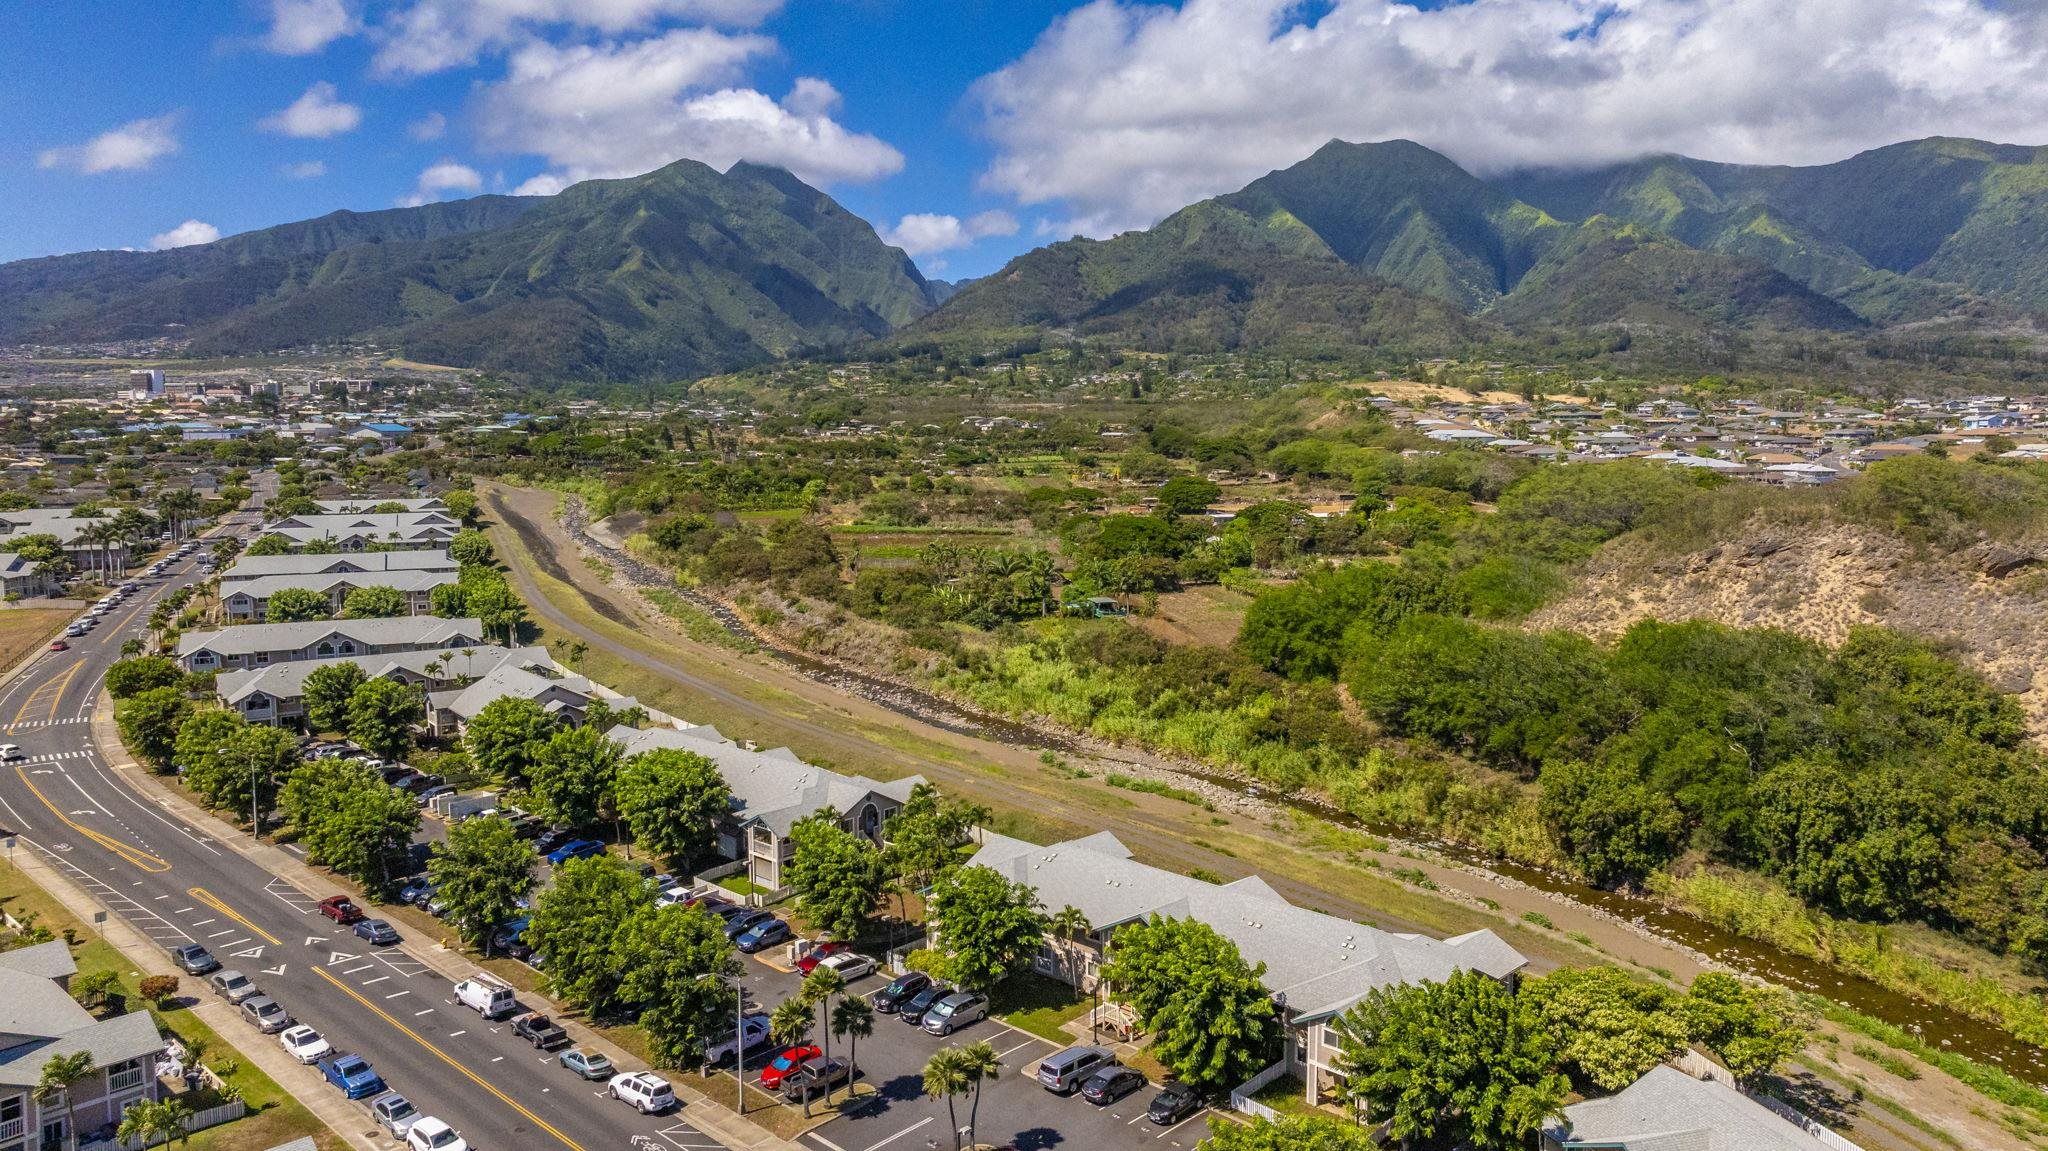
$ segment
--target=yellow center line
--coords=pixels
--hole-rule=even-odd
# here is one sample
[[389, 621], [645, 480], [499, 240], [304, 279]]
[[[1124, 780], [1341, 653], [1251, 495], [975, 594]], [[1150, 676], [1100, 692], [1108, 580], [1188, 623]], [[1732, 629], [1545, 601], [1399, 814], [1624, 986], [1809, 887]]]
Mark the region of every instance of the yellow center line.
[[584, 1151], [581, 1145], [522, 1105], [406, 1025], [348, 986], [324, 968], [316, 967], [314, 971], [331, 984], [485, 1090], [529, 1121], [556, 1138], [573, 1151]]
[[[29, 711], [58, 681], [54, 678], [43, 682], [31, 691], [9, 726], [19, 725]], [[81, 657], [71, 666], [70, 670], [73, 674], [86, 661]], [[68, 677], [64, 682], [68, 685]]]
[[100, 845], [132, 865], [148, 873], [162, 873], [171, 870], [171, 864], [146, 850], [120, 841], [77, 823], [50, 801], [29, 776], [25, 767], [17, 764], [16, 770], [22, 781], [42, 804], [63, 824], [78, 834]]
[[188, 888], [188, 894], [275, 946], [281, 946], [281, 941], [236, 911], [206, 889], [198, 887]]

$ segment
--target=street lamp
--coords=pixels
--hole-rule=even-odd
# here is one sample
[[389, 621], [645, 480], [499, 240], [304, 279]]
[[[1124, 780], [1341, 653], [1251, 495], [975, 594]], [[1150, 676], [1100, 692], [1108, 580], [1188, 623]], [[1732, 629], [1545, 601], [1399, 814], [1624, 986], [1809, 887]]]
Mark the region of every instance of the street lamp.
[[[245, 757], [244, 764], [251, 778], [251, 792], [252, 841], [260, 842], [260, 811], [261, 789], [255, 777], [256, 771], [254, 756]], [[227, 757], [235, 753], [228, 747], [216, 748], [216, 755]], [[265, 772], [264, 786], [269, 783], [269, 772]]]

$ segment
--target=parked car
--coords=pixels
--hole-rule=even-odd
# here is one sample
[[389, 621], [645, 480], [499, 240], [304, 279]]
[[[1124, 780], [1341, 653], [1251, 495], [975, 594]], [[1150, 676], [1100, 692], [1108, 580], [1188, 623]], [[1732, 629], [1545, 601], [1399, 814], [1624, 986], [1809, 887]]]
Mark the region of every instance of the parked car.
[[818, 1057], [806, 1061], [783, 1080], [781, 1089], [785, 1099], [793, 1101], [809, 1098], [818, 1098], [837, 1087], [850, 1082], [852, 1078], [852, 1066], [844, 1059]]
[[410, 1127], [421, 1118], [420, 1112], [407, 1098], [397, 1092], [390, 1092], [378, 1097], [370, 1103], [370, 1111], [377, 1124], [394, 1138], [403, 1138]]
[[70, 645], [64, 638], [60, 638], [50, 641], [49, 650], [53, 652], [61, 652], [69, 650]]
[[1146, 1083], [1144, 1075], [1133, 1068], [1119, 1065], [1097, 1069], [1081, 1086], [1080, 1093], [1088, 1102], [1101, 1106], [1110, 1104], [1144, 1087]]
[[390, 945], [400, 942], [400, 935], [387, 920], [379, 918], [361, 920], [354, 925], [354, 934], [368, 943], [375, 945]]
[[312, 1026], [296, 1025], [284, 1029], [278, 1036], [280, 1046], [302, 1064], [312, 1065], [333, 1052], [331, 1045]]
[[487, 1019], [496, 1019], [512, 1013], [517, 1007], [516, 994], [510, 986], [492, 975], [478, 973], [455, 984], [453, 988], [457, 1001], [477, 1011]]
[[272, 1034], [282, 1031], [293, 1023], [288, 1012], [273, 998], [261, 994], [242, 1000], [241, 1011], [243, 1017], [256, 1026], [261, 1033]]
[[821, 963], [828, 958], [851, 950], [852, 944], [841, 941], [822, 941], [814, 944], [797, 962], [796, 966], [799, 974], [808, 975]]
[[532, 844], [534, 852], [544, 856], [561, 846], [577, 838], [572, 831], [561, 829], [549, 829], [539, 833], [533, 840]]
[[729, 1033], [720, 1041], [708, 1045], [705, 1058], [712, 1065], [717, 1066], [733, 1061], [742, 1051], [751, 1054], [771, 1041], [770, 1018], [767, 1014], [750, 1014], [743, 1017], [738, 1034]]
[[902, 1022], [915, 1025], [920, 1023], [925, 1012], [935, 1003], [952, 993], [956, 989], [941, 983], [932, 983], [914, 994], [909, 998], [898, 1003], [897, 1015]]
[[[492, 936], [490, 942], [492, 947], [499, 951], [518, 957], [522, 947], [524, 933], [531, 922], [529, 916], [521, 916], [498, 929]], [[526, 949], [524, 953], [530, 953], [530, 949]]]
[[558, 1056], [559, 1064], [577, 1074], [584, 1079], [592, 1081], [609, 1080], [617, 1071], [607, 1056], [602, 1053], [583, 1048], [572, 1048]]
[[986, 1018], [990, 1006], [986, 996], [972, 992], [957, 992], [933, 1003], [923, 1015], [920, 1025], [929, 1034], [944, 1037], [963, 1027]]
[[422, 793], [445, 784], [444, 778], [438, 774], [427, 773], [414, 775], [402, 788], [418, 797]]
[[9, 743], [0, 745], [0, 762], [16, 762], [23, 761], [28, 757], [19, 745]]
[[512, 1030], [515, 1035], [528, 1041], [537, 1049], [548, 1050], [569, 1044], [571, 1040], [565, 1029], [544, 1014], [533, 1012], [516, 1017], [512, 1023]]
[[1163, 1126], [1172, 1126], [1201, 1110], [1204, 1104], [1201, 1094], [1197, 1089], [1185, 1083], [1171, 1082], [1152, 1100], [1148, 1108], [1147, 1117], [1152, 1123]]
[[930, 987], [933, 981], [930, 976], [922, 972], [912, 971], [899, 975], [872, 997], [872, 1003], [876, 1011], [886, 1014], [894, 1014], [902, 1002]]
[[791, 936], [789, 925], [781, 919], [772, 918], [758, 922], [735, 938], [734, 943], [742, 953], [753, 954], [765, 948], [788, 940]]
[[729, 939], [735, 939], [756, 925], [774, 918], [773, 913], [765, 909], [744, 909], [743, 913], [725, 915], [725, 933]]
[[416, 792], [414, 798], [417, 806], [424, 808], [441, 796], [454, 794], [458, 789], [451, 785], [443, 784], [437, 784]]
[[1097, 1046], [1079, 1045], [1066, 1048], [1048, 1057], [1037, 1066], [1036, 1077], [1043, 1087], [1057, 1094], [1067, 1095], [1078, 1089], [1087, 1078], [1103, 1067], [1116, 1064], [1116, 1058], [1110, 1049]]
[[209, 986], [213, 992], [233, 1004], [237, 1004], [260, 993], [260, 989], [248, 977], [238, 970], [231, 969], [217, 972], [209, 981]]
[[823, 1054], [821, 1048], [814, 1046], [794, 1046], [786, 1049], [769, 1061], [761, 1070], [759, 1078], [761, 1085], [770, 1090], [778, 1089], [782, 1082], [804, 1062]]
[[404, 903], [417, 906], [424, 906], [437, 890], [436, 885], [427, 878], [423, 876], [411, 880], [401, 887], [398, 898]]
[[608, 1084], [607, 1093], [611, 1098], [627, 1102], [643, 1114], [658, 1114], [675, 1106], [676, 1100], [670, 1084], [660, 1077], [648, 1072], [632, 1072], [613, 1075]]
[[599, 841], [587, 839], [576, 839], [561, 845], [546, 854], [545, 858], [550, 865], [558, 866], [570, 860], [588, 858], [604, 852], [604, 845]]
[[170, 947], [169, 954], [174, 963], [187, 973], [193, 975], [203, 975], [219, 969], [220, 963], [203, 947], [195, 943]]
[[844, 952], [827, 957], [815, 966], [812, 970], [823, 969], [837, 972], [845, 982], [849, 983], [874, 973], [878, 968], [877, 961], [871, 957], [851, 952]]
[[414, 1121], [405, 1133], [405, 1145], [408, 1151], [469, 1151], [469, 1146], [456, 1130], [444, 1121], [432, 1116], [425, 1116]]
[[329, 1056], [318, 1063], [322, 1073], [330, 1083], [351, 1099], [358, 1099], [385, 1092], [386, 1085], [370, 1063], [359, 1055], [342, 1053]]
[[321, 900], [316, 908], [319, 914], [340, 925], [349, 925], [364, 919], [364, 913], [346, 895], [334, 895]]

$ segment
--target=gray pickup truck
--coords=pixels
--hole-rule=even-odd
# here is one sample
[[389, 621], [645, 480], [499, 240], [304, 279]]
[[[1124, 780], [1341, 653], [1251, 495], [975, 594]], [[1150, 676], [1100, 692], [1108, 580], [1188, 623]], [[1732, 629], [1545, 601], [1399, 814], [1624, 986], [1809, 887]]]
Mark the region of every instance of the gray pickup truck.
[[544, 1014], [534, 1012], [518, 1016], [512, 1022], [512, 1029], [515, 1035], [530, 1042], [536, 1049], [549, 1050], [570, 1044], [571, 1038], [564, 1029]]

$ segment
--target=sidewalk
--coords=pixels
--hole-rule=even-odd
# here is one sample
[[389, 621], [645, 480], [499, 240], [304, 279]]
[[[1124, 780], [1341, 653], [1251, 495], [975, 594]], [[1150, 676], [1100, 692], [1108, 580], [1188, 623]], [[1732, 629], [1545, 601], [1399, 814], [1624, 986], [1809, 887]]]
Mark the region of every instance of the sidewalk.
[[[111, 698], [102, 690], [91, 725], [92, 739], [110, 768], [120, 774], [125, 782], [175, 816], [214, 839], [221, 848], [239, 853], [273, 876], [287, 881], [313, 900], [343, 890], [366, 906], [374, 906], [359, 887], [338, 874], [316, 869], [292, 854], [270, 843], [253, 845], [249, 835], [221, 821], [129, 756], [114, 724]], [[674, 1083], [675, 1094], [684, 1105], [679, 1116], [732, 1151], [807, 1151], [721, 1106], [699, 1091]], [[580, 1022], [563, 1016], [561, 1008], [534, 992], [519, 992], [523, 1005], [554, 1017], [579, 1045], [603, 1052], [622, 1070], [640, 1069], [639, 1061]], [[476, 972], [477, 964], [460, 952], [439, 944], [428, 947], [404, 942], [398, 948], [453, 983]], [[297, 1070], [297, 1065], [272, 1045], [265, 1045]], [[169, 972], [167, 957], [157, 956]], [[351, 1121], [362, 1123], [360, 1112]]]
[[[368, 1114], [329, 1089], [317, 1069], [299, 1064], [268, 1037], [255, 1032], [226, 1001], [208, 998], [202, 991], [193, 1012], [205, 1015], [207, 1023], [233, 1047], [237, 1055], [269, 1076], [339, 1137], [363, 1151], [390, 1151], [387, 1145], [363, 1136]], [[91, 930], [95, 929], [145, 975], [173, 975], [196, 987], [192, 978], [176, 968], [163, 949], [155, 945], [121, 916], [108, 910], [105, 923], [92, 927], [94, 914], [107, 910], [30, 848], [13, 853], [12, 862]]]

